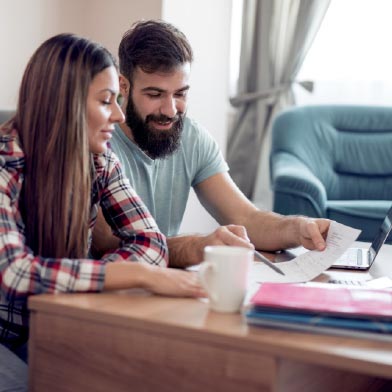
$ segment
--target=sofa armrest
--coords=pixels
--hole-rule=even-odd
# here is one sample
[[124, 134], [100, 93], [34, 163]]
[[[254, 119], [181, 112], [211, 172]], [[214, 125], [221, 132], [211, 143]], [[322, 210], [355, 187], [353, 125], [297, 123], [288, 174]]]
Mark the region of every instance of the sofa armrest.
[[324, 186], [321, 182], [302, 161], [295, 156], [284, 152], [273, 153], [270, 160], [271, 178], [271, 182], [274, 193], [274, 211], [285, 215], [292, 214], [298, 214], [316, 217], [326, 217], [327, 199], [326, 190]]

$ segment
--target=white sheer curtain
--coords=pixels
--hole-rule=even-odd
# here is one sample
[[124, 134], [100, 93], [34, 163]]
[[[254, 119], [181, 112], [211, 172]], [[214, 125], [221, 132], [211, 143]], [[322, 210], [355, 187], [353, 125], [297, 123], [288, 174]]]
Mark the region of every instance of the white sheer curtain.
[[314, 81], [314, 89], [313, 94], [309, 94], [295, 87], [296, 104], [355, 104], [388, 106], [392, 105], [392, 52], [389, 48], [392, 31], [390, 20], [392, 13], [392, 0], [346, 0], [342, 1], [334, 0], [330, 5], [319, 31], [298, 75], [299, 79], [305, 78]]
[[[269, 149], [269, 131], [273, 115], [283, 107], [293, 102], [292, 87], [305, 56], [316, 34], [331, 0], [245, 0], [244, 4], [239, 83], [239, 95], [231, 99], [232, 106], [239, 107], [228, 140], [227, 157], [233, 179], [244, 193], [250, 198], [254, 198], [256, 177], [262, 175], [262, 179], [257, 179], [257, 188], [261, 186], [268, 196], [269, 188], [268, 159]], [[310, 84], [304, 83], [304, 88], [309, 88]]]

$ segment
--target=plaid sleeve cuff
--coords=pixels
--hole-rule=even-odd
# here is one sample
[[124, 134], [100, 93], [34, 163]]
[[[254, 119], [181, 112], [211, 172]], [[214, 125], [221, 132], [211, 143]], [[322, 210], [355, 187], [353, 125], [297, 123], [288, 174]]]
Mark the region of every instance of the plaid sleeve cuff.
[[89, 291], [98, 292], [102, 291], [104, 286], [105, 268], [105, 263], [101, 261], [84, 260], [80, 263], [79, 272], [75, 278], [73, 287], [71, 291], [78, 292], [87, 292]]

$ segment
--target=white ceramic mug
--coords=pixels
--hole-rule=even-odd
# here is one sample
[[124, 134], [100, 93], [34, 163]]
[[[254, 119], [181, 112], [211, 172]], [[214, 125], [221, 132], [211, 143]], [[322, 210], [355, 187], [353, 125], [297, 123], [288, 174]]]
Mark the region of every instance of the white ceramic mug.
[[200, 280], [208, 295], [211, 309], [220, 312], [235, 312], [239, 311], [245, 297], [248, 284], [248, 275], [253, 257], [253, 251], [247, 248], [226, 246], [207, 246], [204, 250], [204, 260], [201, 264], [199, 270]]

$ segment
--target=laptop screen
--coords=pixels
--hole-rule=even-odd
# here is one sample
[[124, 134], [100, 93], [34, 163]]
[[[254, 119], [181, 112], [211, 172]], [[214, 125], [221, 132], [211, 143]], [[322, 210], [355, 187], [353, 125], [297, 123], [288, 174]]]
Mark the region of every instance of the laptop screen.
[[392, 207], [391, 207], [382, 223], [374, 240], [373, 241], [369, 250], [370, 254], [370, 264], [372, 264], [375, 258], [382, 246], [386, 240], [392, 228]]

